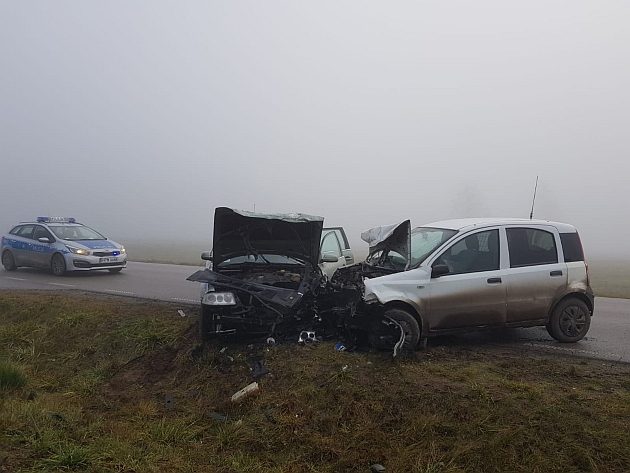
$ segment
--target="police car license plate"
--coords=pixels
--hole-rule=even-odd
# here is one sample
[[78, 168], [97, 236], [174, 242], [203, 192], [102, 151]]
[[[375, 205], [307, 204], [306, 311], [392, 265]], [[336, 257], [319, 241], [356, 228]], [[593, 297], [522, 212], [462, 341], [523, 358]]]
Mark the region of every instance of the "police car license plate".
[[99, 263], [108, 263], [117, 262], [118, 260], [118, 258], [114, 257], [101, 257], [103, 258], [99, 258]]

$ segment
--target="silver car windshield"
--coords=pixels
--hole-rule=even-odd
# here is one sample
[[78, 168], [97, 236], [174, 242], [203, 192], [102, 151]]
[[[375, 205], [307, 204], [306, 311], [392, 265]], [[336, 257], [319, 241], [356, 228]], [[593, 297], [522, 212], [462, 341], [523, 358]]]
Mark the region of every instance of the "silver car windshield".
[[410, 267], [415, 267], [421, 263], [435, 250], [444, 243], [454, 236], [457, 232], [456, 230], [425, 227], [418, 227], [412, 230], [411, 237], [411, 262]]
[[397, 271], [401, 271], [408, 267], [413, 268], [417, 266], [421, 263], [436, 249], [456, 234], [455, 230], [426, 227], [417, 227], [411, 231], [411, 245], [410, 252], [411, 260], [409, 265], [407, 265], [407, 256], [390, 249], [379, 250], [369, 255], [366, 261], [369, 264], [386, 268]]
[[78, 225], [47, 225], [57, 238], [70, 241], [87, 240], [104, 240], [107, 238], [89, 227]]

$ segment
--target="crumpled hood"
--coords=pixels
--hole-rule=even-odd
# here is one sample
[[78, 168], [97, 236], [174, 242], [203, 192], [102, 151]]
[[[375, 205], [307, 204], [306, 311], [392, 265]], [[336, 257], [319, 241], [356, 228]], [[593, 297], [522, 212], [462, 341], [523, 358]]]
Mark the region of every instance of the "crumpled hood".
[[411, 224], [409, 219], [397, 224], [382, 226], [372, 228], [362, 233], [361, 237], [369, 246], [369, 254], [371, 255], [377, 251], [386, 250], [391, 250], [403, 255], [406, 259], [408, 265], [411, 260], [410, 249], [411, 251]]
[[251, 254], [272, 254], [293, 257], [308, 262], [315, 267], [319, 263], [320, 241], [324, 219], [320, 217], [296, 213], [288, 214], [267, 214], [255, 213], [218, 206], [215, 210], [214, 219], [213, 246], [213, 263], [215, 267], [231, 257]]

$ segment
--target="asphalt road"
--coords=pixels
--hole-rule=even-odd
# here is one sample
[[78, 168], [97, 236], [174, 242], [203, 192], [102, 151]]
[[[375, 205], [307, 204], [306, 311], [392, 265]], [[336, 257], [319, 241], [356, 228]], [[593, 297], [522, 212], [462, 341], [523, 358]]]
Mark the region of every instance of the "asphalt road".
[[70, 273], [62, 277], [56, 277], [45, 271], [27, 268], [21, 268], [16, 271], [10, 272], [0, 270], [0, 289], [27, 289], [66, 290], [71, 289], [175, 302], [192, 303], [200, 303], [200, 292], [199, 283], [191, 282], [185, 279], [202, 267], [164, 264], [129, 262], [127, 268], [117, 274], [112, 274], [107, 271], [79, 272]]
[[[200, 267], [192, 266], [130, 262], [127, 269], [116, 275], [105, 271], [70, 274], [60, 278], [39, 270], [23, 268], [13, 272], [0, 271], [0, 289], [80, 290], [190, 304], [199, 304], [199, 284], [185, 280]], [[589, 333], [585, 339], [575, 344], [564, 344], [554, 341], [542, 327], [522, 329], [510, 329], [479, 332], [463, 335], [436, 338], [429, 341], [429, 345], [471, 345], [488, 343], [504, 345], [517, 345], [530, 348], [535, 351], [548, 351], [615, 361], [630, 362], [630, 299], [596, 298], [596, 307]]]

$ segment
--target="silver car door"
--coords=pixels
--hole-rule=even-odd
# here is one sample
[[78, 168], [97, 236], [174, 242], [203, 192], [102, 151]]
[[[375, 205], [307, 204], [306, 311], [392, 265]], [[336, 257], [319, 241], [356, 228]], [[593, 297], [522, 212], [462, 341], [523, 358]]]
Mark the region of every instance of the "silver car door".
[[466, 234], [453, 243], [431, 262], [431, 266], [446, 265], [449, 269], [449, 273], [431, 279], [429, 285], [429, 297], [427, 321], [431, 330], [445, 330], [463, 327], [503, 325], [506, 319], [506, 292], [501, 257], [504, 252], [504, 242], [498, 228]]
[[519, 325], [526, 321], [539, 321], [547, 317], [553, 303], [567, 286], [567, 266], [561, 251], [560, 237], [556, 229], [552, 227], [515, 227], [506, 228], [509, 259], [509, 267], [506, 271], [505, 279], [507, 290], [507, 324]]
[[330, 279], [338, 267], [342, 267], [345, 266], [345, 261], [342, 255], [341, 247], [335, 231], [328, 231], [323, 234], [320, 247], [320, 257], [329, 256], [333, 256], [338, 258], [336, 262], [321, 262], [320, 267], [323, 273]]

